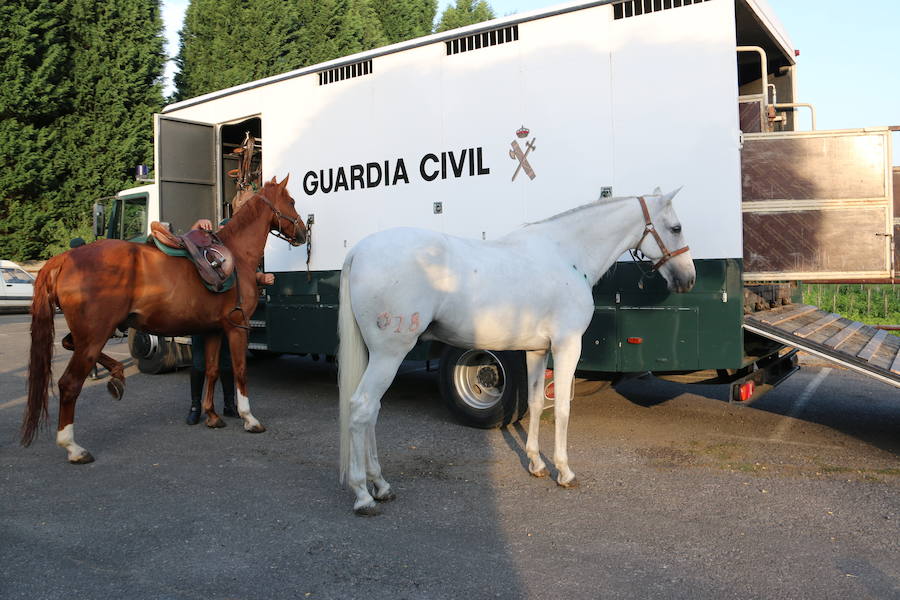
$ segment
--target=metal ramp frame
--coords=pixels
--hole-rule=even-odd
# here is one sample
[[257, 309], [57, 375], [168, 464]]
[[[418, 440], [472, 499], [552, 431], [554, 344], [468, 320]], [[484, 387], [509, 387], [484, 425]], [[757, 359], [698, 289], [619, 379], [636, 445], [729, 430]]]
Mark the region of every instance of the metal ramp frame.
[[870, 376], [896, 387], [900, 387], [900, 337], [891, 335], [886, 331], [848, 319], [813, 306], [802, 304], [792, 304], [765, 311], [744, 315], [744, 329], [764, 337], [827, 359], [843, 366]]

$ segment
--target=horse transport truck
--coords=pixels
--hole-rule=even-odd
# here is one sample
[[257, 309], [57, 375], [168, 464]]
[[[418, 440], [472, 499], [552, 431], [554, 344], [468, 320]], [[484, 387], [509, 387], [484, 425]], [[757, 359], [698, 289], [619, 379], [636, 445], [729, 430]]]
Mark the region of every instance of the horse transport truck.
[[[682, 188], [675, 201], [696, 266], [697, 283], [689, 294], [669, 294], [661, 277], [640, 261], [624, 255], [594, 288], [595, 314], [584, 337], [579, 372], [587, 377], [642, 372], [730, 383], [734, 400], [754, 399], [795, 370], [800, 347], [900, 387], [900, 339], [799, 302], [799, 281], [890, 281], [895, 276], [892, 239], [900, 223], [895, 221], [890, 127], [835, 131], [816, 131], [814, 107], [798, 96], [798, 53], [765, 0], [602, 0], [564, 4], [387, 46], [171, 104], [155, 117], [154, 183], [118, 194], [106, 234], [124, 238], [147, 231], [148, 221], [159, 220], [182, 232], [198, 218], [227, 218], [235, 188], [227, 173], [238, 164], [232, 151], [251, 135], [262, 180], [290, 175], [289, 190], [312, 229], [308, 248], [269, 243], [263, 267], [277, 276], [252, 320], [251, 351], [334, 356], [340, 270], [347, 250], [371, 232], [398, 226], [414, 226], [477, 239], [495, 239], [518, 227], [607, 196], [642, 195]], [[412, 351], [410, 359], [440, 359], [441, 390], [453, 412], [469, 423], [495, 425], [525, 412], [522, 354], [422, 344]], [[183, 360], [183, 340], [136, 334], [131, 345], [143, 371], [159, 371]]]

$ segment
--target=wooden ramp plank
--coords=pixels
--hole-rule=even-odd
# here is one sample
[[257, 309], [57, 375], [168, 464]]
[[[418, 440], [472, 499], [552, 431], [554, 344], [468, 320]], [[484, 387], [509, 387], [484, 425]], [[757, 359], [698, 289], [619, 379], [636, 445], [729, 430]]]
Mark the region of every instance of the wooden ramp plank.
[[770, 325], [777, 325], [796, 318], [814, 311], [819, 310], [818, 307], [806, 305], [798, 305], [792, 310], [783, 311], [773, 314], [766, 314], [756, 319], [760, 322]]
[[800, 328], [792, 332], [792, 334], [802, 338], [806, 338], [813, 333], [833, 322], [841, 318], [841, 316], [833, 313], [831, 313], [814, 322]]
[[851, 336], [865, 324], [858, 322], [853, 322], [826, 340], [825, 340], [824, 345], [831, 348], [836, 348], [846, 341]]
[[897, 353], [890, 369], [892, 373], [900, 375], [900, 348]]
[[888, 334], [887, 330], [879, 330], [868, 342], [857, 355], [857, 357], [868, 362], [872, 359], [874, 355], [881, 346], [882, 343]]

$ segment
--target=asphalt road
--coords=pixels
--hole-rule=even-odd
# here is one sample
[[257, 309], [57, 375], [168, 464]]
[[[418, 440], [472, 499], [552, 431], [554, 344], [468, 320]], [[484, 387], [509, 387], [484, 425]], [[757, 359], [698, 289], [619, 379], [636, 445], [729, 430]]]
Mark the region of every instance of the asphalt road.
[[[580, 383], [570, 425], [570, 461], [582, 485], [570, 491], [527, 474], [522, 426], [484, 432], [457, 425], [441, 404], [434, 375], [408, 363], [384, 400], [378, 430], [381, 462], [398, 497], [373, 519], [353, 516], [351, 492], [338, 486], [337, 390], [332, 366], [293, 356], [250, 362], [250, 397], [255, 415], [269, 428], [264, 434], [246, 434], [234, 419], [221, 431], [183, 424], [188, 405], [188, 373], [148, 376], [129, 366], [125, 399], [115, 403], [105, 392], [105, 381], [89, 381], [77, 406], [76, 439], [98, 459], [88, 466], [69, 465], [50, 432], [43, 432], [29, 449], [18, 446], [27, 365], [28, 315], [3, 315], [0, 326], [0, 598], [258, 599], [305, 598], [691, 598], [900, 598], [900, 391], [844, 370], [812, 363], [752, 406], [728, 405], [724, 389], [673, 384], [648, 377], [596, 392], [591, 382]], [[552, 465], [552, 413], [546, 412], [541, 437], [548, 464]], [[125, 360], [128, 344], [113, 339], [107, 351]], [[68, 353], [57, 346], [54, 375], [61, 374]], [[64, 320], [57, 318], [57, 339], [65, 332]]]

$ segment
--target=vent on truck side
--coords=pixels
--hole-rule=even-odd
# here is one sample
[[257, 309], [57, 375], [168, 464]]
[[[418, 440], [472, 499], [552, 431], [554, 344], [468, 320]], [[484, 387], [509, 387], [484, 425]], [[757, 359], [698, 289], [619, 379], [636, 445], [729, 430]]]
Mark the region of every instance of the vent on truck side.
[[350, 64], [324, 71], [319, 73], [319, 85], [325, 85], [365, 75], [372, 74], [372, 59]]
[[628, 18], [665, 10], [702, 3], [710, 0], [626, 0], [626, 1], [618, 3], [613, 6], [614, 12], [614, 19]]
[[514, 25], [451, 40], [446, 42], [447, 56], [489, 47], [519, 40], [518, 25]]

